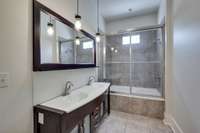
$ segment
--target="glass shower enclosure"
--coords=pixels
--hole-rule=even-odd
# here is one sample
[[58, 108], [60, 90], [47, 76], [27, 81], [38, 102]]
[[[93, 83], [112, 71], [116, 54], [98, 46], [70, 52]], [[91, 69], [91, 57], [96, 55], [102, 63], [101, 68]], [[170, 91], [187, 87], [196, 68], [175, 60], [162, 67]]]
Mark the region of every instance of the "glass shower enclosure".
[[117, 93], [124, 93], [134, 95], [144, 96], [163, 97], [164, 93], [163, 89], [164, 87], [164, 50], [164, 31], [162, 26], [156, 26], [150, 27], [144, 29], [140, 29], [132, 31], [106, 36], [106, 40], [104, 48], [104, 64], [103, 75], [105, 80], [112, 83], [111, 91]]

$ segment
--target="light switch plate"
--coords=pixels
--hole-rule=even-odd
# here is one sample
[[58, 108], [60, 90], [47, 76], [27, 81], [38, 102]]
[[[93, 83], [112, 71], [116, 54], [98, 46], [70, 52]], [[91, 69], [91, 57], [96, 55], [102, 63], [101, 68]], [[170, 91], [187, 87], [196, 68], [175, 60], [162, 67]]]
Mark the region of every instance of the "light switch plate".
[[39, 112], [38, 115], [38, 123], [43, 125], [44, 123], [44, 114]]
[[7, 88], [9, 85], [9, 74], [7, 73], [0, 73], [0, 88]]

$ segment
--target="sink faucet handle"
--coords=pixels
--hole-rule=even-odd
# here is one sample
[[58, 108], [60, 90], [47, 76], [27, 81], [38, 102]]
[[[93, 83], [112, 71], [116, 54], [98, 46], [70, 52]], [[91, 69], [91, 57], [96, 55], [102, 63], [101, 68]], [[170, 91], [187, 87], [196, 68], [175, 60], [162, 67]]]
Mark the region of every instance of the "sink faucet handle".
[[66, 88], [72, 88], [70, 87], [74, 86], [72, 82], [71, 81], [67, 81], [66, 84]]
[[67, 81], [65, 87], [65, 91], [64, 96], [69, 95], [71, 90], [71, 87], [74, 86], [72, 82], [71, 81]]
[[91, 85], [92, 82], [95, 81], [96, 77], [95, 79], [95, 76], [90, 76], [89, 78], [88, 85]]

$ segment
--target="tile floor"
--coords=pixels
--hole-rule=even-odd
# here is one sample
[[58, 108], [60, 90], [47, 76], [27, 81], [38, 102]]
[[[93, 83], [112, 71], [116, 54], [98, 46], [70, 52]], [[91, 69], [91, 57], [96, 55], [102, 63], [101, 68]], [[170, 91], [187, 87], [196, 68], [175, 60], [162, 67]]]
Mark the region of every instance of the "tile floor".
[[111, 114], [105, 119], [103, 121], [99, 126], [96, 131], [95, 133], [173, 133], [172, 131], [168, 126], [164, 125], [162, 121], [160, 120], [146, 117], [137, 115], [134, 115], [126, 113], [115, 111], [111, 111]]

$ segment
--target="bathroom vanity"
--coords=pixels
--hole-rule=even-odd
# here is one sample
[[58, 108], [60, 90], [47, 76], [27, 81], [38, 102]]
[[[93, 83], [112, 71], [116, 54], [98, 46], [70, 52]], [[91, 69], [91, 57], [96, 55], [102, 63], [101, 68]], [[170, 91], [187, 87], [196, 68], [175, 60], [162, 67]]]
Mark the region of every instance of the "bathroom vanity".
[[82, 87], [78, 89], [73, 91], [73, 92], [66, 96], [60, 96], [56, 98], [41, 104], [34, 107], [34, 133], [70, 133], [74, 130], [73, 129], [77, 127], [77, 131], [74, 132], [79, 133], [86, 133], [85, 124], [85, 119], [88, 115], [89, 121], [89, 131], [86, 132], [92, 133], [95, 129], [95, 128], [101, 121], [105, 115], [110, 113], [109, 96], [109, 91], [110, 83], [96, 82], [91, 85]]

